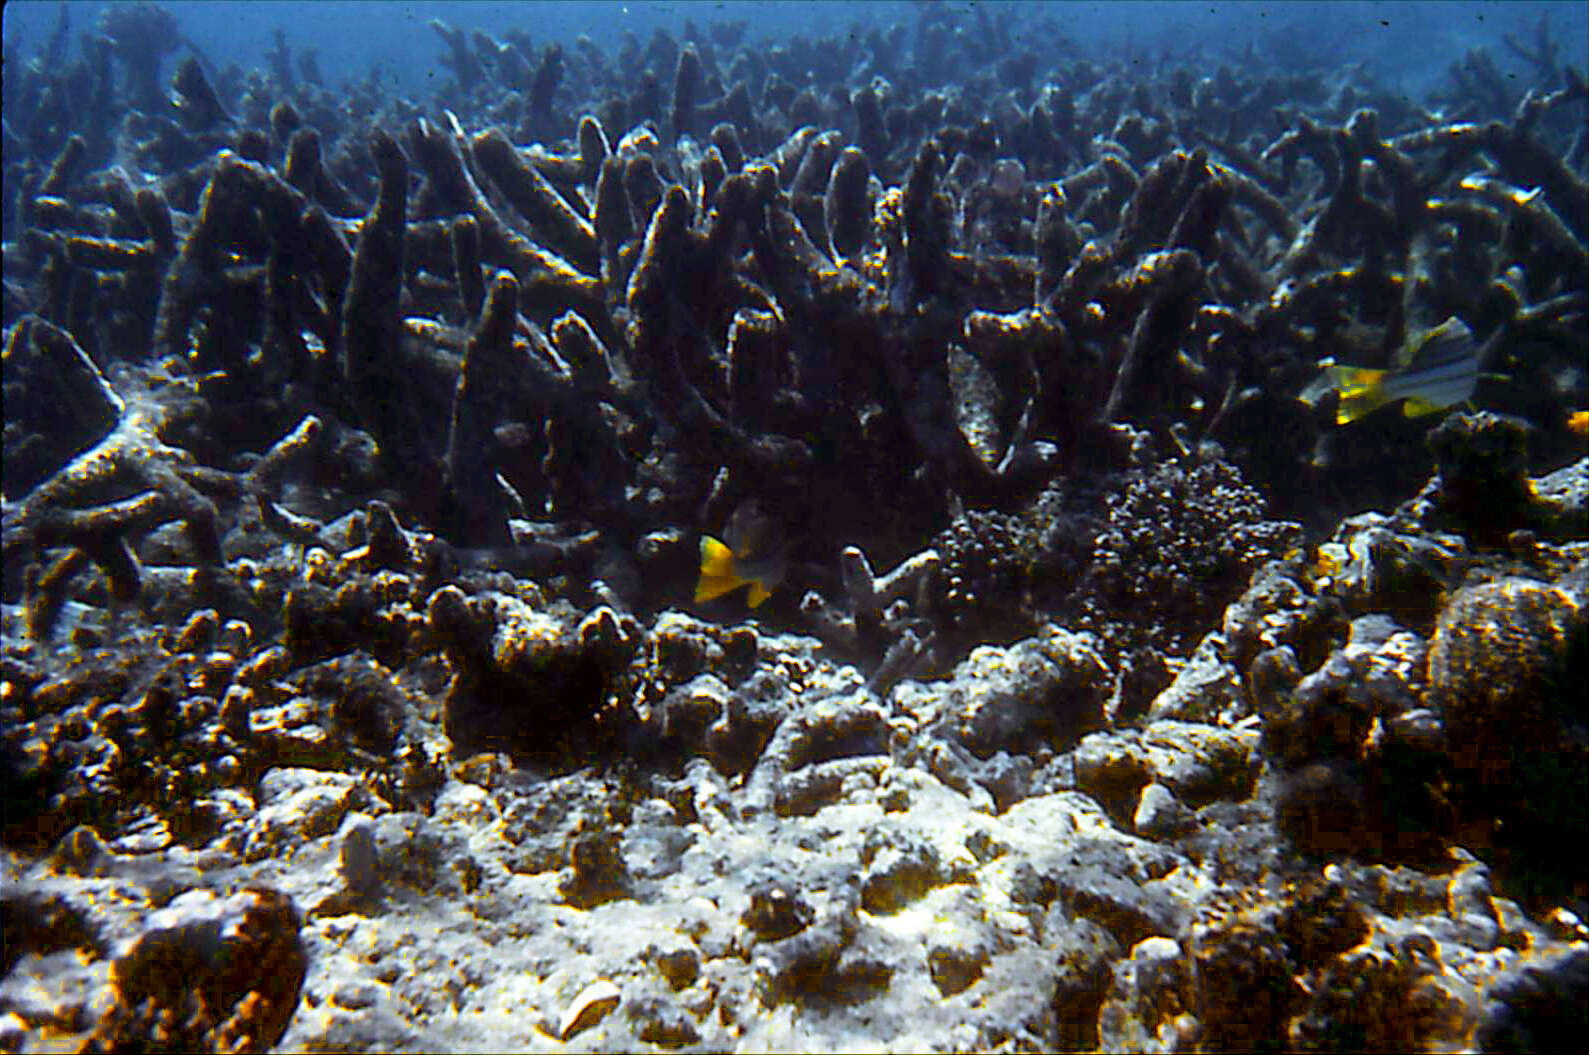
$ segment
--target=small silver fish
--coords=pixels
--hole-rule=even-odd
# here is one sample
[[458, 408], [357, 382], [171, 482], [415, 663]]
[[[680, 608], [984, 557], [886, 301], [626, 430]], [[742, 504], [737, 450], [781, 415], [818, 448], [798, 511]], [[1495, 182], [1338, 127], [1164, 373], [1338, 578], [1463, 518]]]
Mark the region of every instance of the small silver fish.
[[1326, 365], [1326, 375], [1340, 395], [1335, 417], [1338, 425], [1350, 424], [1388, 403], [1404, 399], [1403, 412], [1407, 418], [1432, 413], [1471, 398], [1479, 376], [1480, 351], [1468, 326], [1454, 315], [1408, 344], [1402, 354], [1403, 364], [1392, 370]]

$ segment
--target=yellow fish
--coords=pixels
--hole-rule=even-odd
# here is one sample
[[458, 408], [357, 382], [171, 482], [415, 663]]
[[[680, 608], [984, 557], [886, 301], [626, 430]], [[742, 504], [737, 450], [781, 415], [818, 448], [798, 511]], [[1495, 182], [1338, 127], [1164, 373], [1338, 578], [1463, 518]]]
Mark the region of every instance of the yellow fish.
[[1331, 383], [1340, 393], [1335, 422], [1341, 426], [1358, 420], [1381, 406], [1404, 398], [1403, 414], [1410, 417], [1431, 413], [1467, 400], [1474, 392], [1479, 374], [1479, 351], [1469, 326], [1454, 316], [1410, 343], [1400, 357], [1404, 364], [1393, 370], [1374, 369], [1329, 365], [1326, 370]]
[[726, 542], [704, 533], [700, 542], [700, 574], [694, 597], [697, 603], [713, 600], [748, 584], [747, 604], [753, 609], [766, 601], [781, 582], [785, 571], [785, 553], [782, 546], [772, 544], [770, 522], [761, 516], [753, 501], [747, 501], [736, 510], [725, 531]]
[[1579, 410], [1570, 415], [1567, 421], [1567, 428], [1581, 437], [1589, 437], [1589, 410]]

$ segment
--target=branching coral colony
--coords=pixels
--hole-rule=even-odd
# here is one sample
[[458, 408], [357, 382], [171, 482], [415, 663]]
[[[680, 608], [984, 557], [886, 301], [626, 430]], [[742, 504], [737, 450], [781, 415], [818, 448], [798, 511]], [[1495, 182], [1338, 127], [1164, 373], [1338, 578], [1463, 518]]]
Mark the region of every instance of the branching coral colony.
[[328, 92], [315, 59], [278, 34], [265, 73], [215, 68], [195, 54], [175, 65], [172, 101], [158, 91], [176, 38], [165, 10], [144, 4], [108, 11], [74, 63], [8, 60], [5, 118], [5, 596], [27, 597], [31, 634], [48, 640], [66, 603], [143, 598], [142, 562], [189, 566], [195, 602], [274, 623], [284, 587], [237, 591], [237, 563], [266, 537], [312, 549], [330, 522], [379, 500], [422, 537], [433, 568], [502, 568], [636, 612], [688, 601], [695, 540], [752, 498], [780, 533], [788, 577], [758, 616], [811, 629], [886, 686], [905, 673], [945, 670], [979, 640], [1018, 637], [1052, 618], [1099, 634], [1139, 707], [1255, 566], [1297, 544], [1264, 510], [1324, 528], [1342, 513], [1403, 498], [1429, 470], [1420, 423], [1387, 412], [1338, 431], [1331, 396], [1298, 400], [1324, 358], [1381, 368], [1412, 334], [1459, 315], [1486, 355], [1476, 401], [1531, 422], [1535, 462], [1558, 462], [1580, 443], [1565, 423], [1585, 403], [1584, 326], [1589, 229], [1581, 73], [1559, 62], [1551, 36], [1505, 43], [1536, 70], [1524, 95], [1478, 50], [1451, 68], [1451, 91], [1418, 110], [1352, 68], [1321, 81], [1236, 68], [1039, 58], [1006, 10], [961, 33], [931, 9], [907, 26], [754, 46], [731, 24], [570, 48], [434, 25], [451, 78], [432, 99], [408, 101], [370, 77]]
[[[5, 53], [3, 602], [0, 1047], [368, 1048], [533, 1045], [533, 1002], [562, 1001], [540, 1031], [597, 1046], [787, 1046], [790, 1029], [852, 1048], [908, 1019], [922, 1046], [1052, 1049], [1524, 1047], [1583, 1004], [1582, 870], [1559, 844], [1586, 816], [1582, 689], [1589, 653], [1586, 86], [1546, 25], [1463, 56], [1420, 106], [1351, 65], [1316, 71], [1258, 45], [1242, 62], [1090, 55], [1012, 6], [918, 6], [905, 24], [763, 42], [738, 22], [565, 46], [432, 24], [447, 75], [427, 98], [407, 99], [376, 71], [329, 88], [317, 57], [280, 31], [260, 72], [214, 66], [158, 5], [110, 8], [69, 60], [71, 4], [38, 57]], [[466, 979], [462, 988], [373, 963], [371, 948]], [[562, 967], [577, 958], [614, 975], [587, 983]]]

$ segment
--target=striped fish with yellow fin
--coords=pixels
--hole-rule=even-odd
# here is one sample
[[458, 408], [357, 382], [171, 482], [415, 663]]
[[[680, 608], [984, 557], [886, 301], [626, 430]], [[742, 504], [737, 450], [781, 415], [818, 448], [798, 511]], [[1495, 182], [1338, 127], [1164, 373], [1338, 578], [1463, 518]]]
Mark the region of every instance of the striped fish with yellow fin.
[[1340, 393], [1335, 417], [1338, 426], [1353, 423], [1382, 406], [1404, 398], [1403, 414], [1409, 418], [1431, 413], [1470, 399], [1477, 384], [1481, 354], [1470, 327], [1453, 315], [1438, 326], [1411, 340], [1397, 357], [1401, 365], [1389, 370], [1326, 364], [1326, 374], [1332, 387]]
[[730, 518], [724, 532], [724, 541], [703, 533], [700, 544], [700, 575], [694, 596], [697, 603], [713, 600], [748, 584], [747, 604], [754, 609], [767, 600], [782, 581], [786, 568], [786, 548], [778, 536], [771, 521], [762, 515], [753, 498], [741, 504]]

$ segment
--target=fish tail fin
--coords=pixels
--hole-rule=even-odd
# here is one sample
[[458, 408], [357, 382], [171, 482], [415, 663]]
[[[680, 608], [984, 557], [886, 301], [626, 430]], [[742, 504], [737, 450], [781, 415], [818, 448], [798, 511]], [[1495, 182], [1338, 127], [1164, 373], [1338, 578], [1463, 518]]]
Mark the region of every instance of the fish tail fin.
[[1388, 372], [1383, 370], [1338, 366], [1330, 366], [1328, 371], [1332, 381], [1339, 393], [1339, 400], [1336, 412], [1336, 424], [1341, 425], [1349, 424], [1365, 416], [1386, 402], [1382, 389], [1382, 383]]
[[757, 607], [771, 596], [771, 589], [760, 580], [751, 580], [747, 598], [748, 606], [753, 609]]
[[724, 543], [708, 535], [703, 535], [700, 544], [700, 575], [695, 594], [695, 602], [709, 601], [728, 593], [737, 588], [745, 582], [738, 574], [733, 553]]
[[1408, 418], [1418, 417], [1438, 412], [1446, 406], [1416, 397], [1411, 397], [1405, 400], [1403, 407], [1403, 415]]

